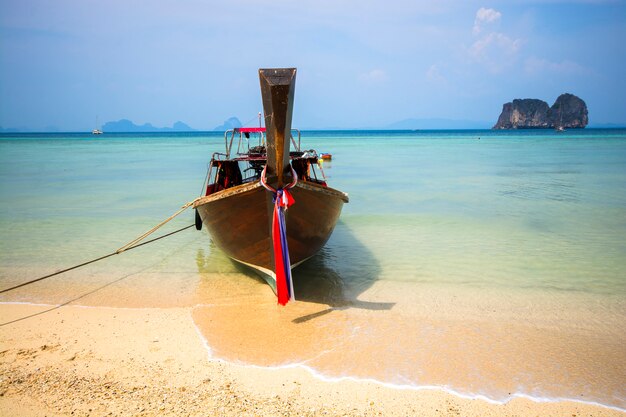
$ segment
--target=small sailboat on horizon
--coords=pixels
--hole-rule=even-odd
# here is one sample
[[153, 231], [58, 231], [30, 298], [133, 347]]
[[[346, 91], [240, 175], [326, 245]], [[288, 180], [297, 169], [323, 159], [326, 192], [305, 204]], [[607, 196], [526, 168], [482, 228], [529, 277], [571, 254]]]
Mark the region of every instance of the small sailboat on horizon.
[[96, 119], [96, 128], [92, 130], [92, 134], [97, 135], [103, 134], [103, 132], [100, 128], [99, 130], [98, 116]]
[[563, 127], [562, 109], [562, 105], [563, 104], [559, 103], [559, 125], [555, 127], [555, 131], [558, 132], [563, 132], [566, 130], [564, 126]]

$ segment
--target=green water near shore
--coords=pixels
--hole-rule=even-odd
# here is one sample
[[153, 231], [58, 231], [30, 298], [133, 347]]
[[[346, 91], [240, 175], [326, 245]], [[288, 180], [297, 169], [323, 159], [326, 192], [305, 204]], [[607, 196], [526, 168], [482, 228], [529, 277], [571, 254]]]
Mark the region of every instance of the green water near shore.
[[[348, 193], [352, 202], [344, 207], [342, 222], [369, 250], [381, 265], [384, 279], [452, 281], [462, 283], [565, 289], [605, 293], [626, 293], [623, 269], [626, 261], [626, 132], [621, 130], [589, 131], [566, 135], [533, 131], [501, 135], [488, 131], [464, 132], [313, 132], [306, 136], [306, 146], [333, 152], [334, 162], [324, 164], [330, 185]], [[222, 135], [117, 135], [112, 138], [73, 134], [0, 139], [0, 184], [1, 188], [0, 223], [3, 238], [0, 248], [2, 267], [36, 265], [56, 268], [114, 249], [160, 221], [199, 194], [210, 153], [222, 148]], [[176, 226], [189, 223], [190, 215], [176, 220]]]

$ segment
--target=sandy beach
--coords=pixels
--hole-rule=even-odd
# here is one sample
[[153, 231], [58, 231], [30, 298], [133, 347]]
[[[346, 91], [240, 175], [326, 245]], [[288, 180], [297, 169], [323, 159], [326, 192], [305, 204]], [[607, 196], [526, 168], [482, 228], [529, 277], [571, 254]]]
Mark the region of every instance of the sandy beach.
[[34, 305], [6, 303], [0, 305], [0, 314], [3, 323], [20, 320], [0, 327], [0, 416], [103, 416], [107, 415], [140, 416], [162, 415], [175, 416], [224, 415], [351, 415], [360, 416], [389, 415], [538, 416], [622, 416], [621, 411], [577, 402], [539, 402], [524, 398], [515, 398], [501, 405], [482, 399], [468, 399], [437, 389], [400, 389], [369, 381], [345, 380], [329, 381], [317, 377], [305, 367], [266, 368], [241, 365], [216, 359], [193, 322], [193, 308], [140, 309], [96, 307]]

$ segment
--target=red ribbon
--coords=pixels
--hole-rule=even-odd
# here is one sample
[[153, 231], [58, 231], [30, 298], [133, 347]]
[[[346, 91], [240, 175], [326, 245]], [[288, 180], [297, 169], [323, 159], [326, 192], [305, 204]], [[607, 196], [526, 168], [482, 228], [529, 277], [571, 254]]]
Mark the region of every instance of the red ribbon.
[[285, 306], [293, 297], [293, 283], [291, 277], [291, 270], [287, 242], [286, 227], [284, 213], [295, 201], [288, 190], [278, 190], [275, 197], [275, 204], [273, 214], [272, 235], [274, 254], [277, 296], [279, 305]]
[[288, 190], [296, 185], [298, 177], [294, 169], [290, 166], [293, 178], [293, 181], [282, 189], [275, 189], [267, 184], [265, 175], [267, 168], [267, 164], [261, 173], [260, 184], [274, 195], [274, 207], [272, 223], [272, 236], [275, 266], [276, 291], [279, 304], [284, 306], [289, 301], [294, 299], [293, 283], [291, 273], [291, 267], [288, 248], [285, 212], [295, 201]]

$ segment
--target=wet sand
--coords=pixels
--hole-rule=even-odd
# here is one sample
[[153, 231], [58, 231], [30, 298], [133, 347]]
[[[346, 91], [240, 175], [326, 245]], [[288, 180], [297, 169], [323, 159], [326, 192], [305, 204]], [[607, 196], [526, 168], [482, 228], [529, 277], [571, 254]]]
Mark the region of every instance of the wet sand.
[[[203, 310], [211, 307], [163, 308], [123, 308], [66, 306], [52, 310], [50, 305], [0, 304], [0, 317], [4, 323], [49, 310], [44, 313], [0, 327], [0, 415], [30, 416], [151, 415], [191, 416], [202, 415], [392, 415], [443, 415], [486, 416], [530, 415], [537, 416], [624, 416], [622, 412], [604, 407], [569, 401], [539, 402], [524, 398], [515, 398], [502, 404], [479, 399], [468, 399], [437, 389], [399, 389], [374, 382], [345, 379], [332, 381], [320, 379], [304, 367], [268, 368], [245, 366], [217, 359], [217, 352], [210, 350], [193, 319], [211, 320]], [[224, 333], [221, 323], [212, 338]], [[254, 346], [245, 345], [239, 349], [254, 350]], [[230, 322], [233, 329], [238, 322]]]

